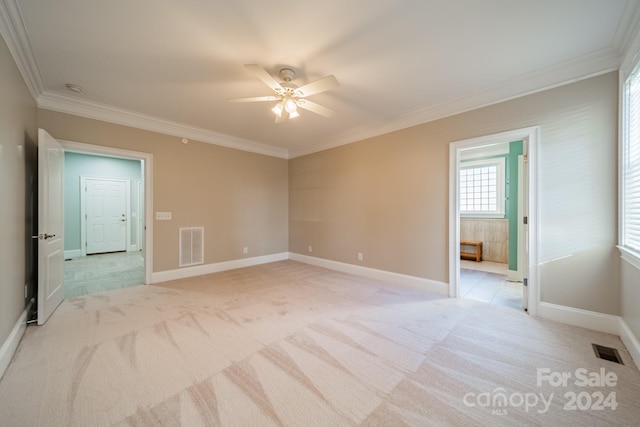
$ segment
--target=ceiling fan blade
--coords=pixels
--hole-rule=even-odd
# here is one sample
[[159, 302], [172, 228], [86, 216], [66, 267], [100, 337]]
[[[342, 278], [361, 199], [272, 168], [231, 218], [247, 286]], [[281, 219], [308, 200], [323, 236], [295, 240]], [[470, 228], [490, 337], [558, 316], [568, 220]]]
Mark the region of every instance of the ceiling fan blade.
[[297, 105], [301, 108], [310, 111], [328, 118], [332, 117], [335, 113], [335, 111], [323, 106], [308, 100], [304, 99], [302, 100], [298, 100]]
[[339, 86], [339, 82], [337, 80], [333, 75], [330, 75], [310, 83], [298, 88], [295, 92], [301, 97], [305, 97], [322, 92], [333, 89]]
[[245, 68], [252, 72], [253, 74], [261, 80], [268, 86], [275, 91], [283, 91], [282, 87], [264, 68], [257, 64], [246, 64]]
[[277, 101], [281, 99], [276, 96], [263, 96], [259, 97], [238, 98], [234, 99], [228, 99], [229, 102], [239, 103], [246, 102], [252, 102], [273, 101]]

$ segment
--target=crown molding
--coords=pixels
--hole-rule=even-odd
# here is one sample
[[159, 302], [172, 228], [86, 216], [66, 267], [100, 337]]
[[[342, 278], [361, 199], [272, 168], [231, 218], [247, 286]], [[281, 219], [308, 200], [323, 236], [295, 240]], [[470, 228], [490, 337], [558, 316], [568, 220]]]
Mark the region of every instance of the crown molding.
[[626, 6], [619, 26], [616, 32], [612, 45], [622, 56], [626, 56], [632, 46], [633, 42], [637, 38], [640, 27], [640, 3], [631, 0]]
[[44, 91], [44, 85], [28, 36], [20, 11], [15, 0], [0, 0], [0, 34], [4, 40], [16, 64], [31, 95], [34, 100]]
[[634, 2], [630, 2], [611, 46], [598, 52], [541, 70], [435, 105], [345, 132], [334, 137], [314, 142], [311, 146], [298, 150], [291, 150], [242, 139], [209, 130], [186, 125], [100, 103], [80, 99], [45, 90], [43, 81], [16, 0], [0, 0], [0, 32], [9, 49], [30, 93], [40, 108], [81, 116], [180, 137], [184, 137], [221, 146], [282, 158], [293, 158], [336, 147], [495, 104], [620, 69], [621, 57], [628, 58], [635, 55], [634, 48], [640, 51], [638, 37], [640, 30], [640, 6]]
[[623, 70], [632, 66], [640, 55], [640, 3], [631, 1], [627, 5], [621, 22], [610, 47], [582, 57], [524, 75], [506, 82], [483, 89], [456, 99], [449, 100], [442, 103], [343, 133], [316, 143], [309, 147], [290, 151], [290, 159], [363, 140], [410, 127], [525, 96], [618, 70]]
[[352, 143], [451, 116], [518, 98], [600, 75], [617, 70], [620, 62], [620, 54], [613, 48], [609, 48], [574, 60], [568, 61], [497, 84], [429, 107], [414, 111], [327, 139], [307, 148], [290, 151], [290, 158], [297, 157]]
[[178, 137], [191, 139], [220, 146], [281, 158], [289, 158], [288, 150], [281, 148], [246, 140], [200, 128], [190, 126], [156, 117], [114, 107], [109, 105], [81, 99], [45, 90], [37, 99], [38, 108], [45, 109], [137, 128]]
[[626, 31], [618, 37], [620, 49], [622, 56], [620, 67], [621, 79], [626, 79], [632, 71], [638, 61], [638, 57], [640, 54], [640, 4], [636, 3], [635, 8], [631, 10], [625, 16], [627, 20], [625, 21]]
[[40, 108], [46, 109], [138, 128], [240, 150], [281, 158], [289, 158], [288, 150], [281, 148], [246, 140], [200, 128], [190, 126], [139, 113], [118, 108], [108, 105], [79, 99], [45, 90], [44, 83], [16, 0], [0, 0], [0, 32], [32, 97]]

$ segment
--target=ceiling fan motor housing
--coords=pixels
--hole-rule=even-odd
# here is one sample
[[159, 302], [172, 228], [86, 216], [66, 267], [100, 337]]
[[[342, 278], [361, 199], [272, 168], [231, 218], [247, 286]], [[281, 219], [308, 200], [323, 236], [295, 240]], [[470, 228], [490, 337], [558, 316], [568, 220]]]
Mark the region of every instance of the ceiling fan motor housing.
[[289, 68], [282, 68], [279, 73], [280, 78], [285, 82], [290, 82], [295, 76], [295, 72], [293, 69]]

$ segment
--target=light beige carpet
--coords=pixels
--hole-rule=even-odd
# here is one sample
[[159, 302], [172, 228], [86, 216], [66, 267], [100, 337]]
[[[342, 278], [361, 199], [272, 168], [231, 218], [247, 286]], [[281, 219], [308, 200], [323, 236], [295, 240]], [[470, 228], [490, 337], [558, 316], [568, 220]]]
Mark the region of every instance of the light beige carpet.
[[[636, 425], [640, 416], [640, 376], [618, 337], [531, 318], [520, 311], [476, 301], [448, 299], [418, 290], [338, 273], [290, 261], [286, 261], [152, 286], [139, 286], [65, 300], [46, 325], [29, 327], [0, 385], [0, 426], [201, 426], [276, 426], [575, 425]], [[625, 366], [594, 358], [592, 342], [619, 348]], [[607, 384], [580, 386], [580, 378], [607, 375]], [[568, 374], [567, 384], [553, 384], [553, 380]]]

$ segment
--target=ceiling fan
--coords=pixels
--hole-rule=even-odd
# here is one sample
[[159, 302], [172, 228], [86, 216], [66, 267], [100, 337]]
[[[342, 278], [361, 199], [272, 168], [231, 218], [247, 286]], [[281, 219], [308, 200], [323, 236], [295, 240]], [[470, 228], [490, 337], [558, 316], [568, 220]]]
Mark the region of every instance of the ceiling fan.
[[299, 117], [298, 107], [312, 112], [328, 118], [332, 116], [335, 112], [328, 108], [306, 99], [309, 96], [339, 87], [339, 83], [333, 74], [299, 87], [291, 82], [295, 76], [295, 71], [290, 68], [282, 68], [278, 74], [282, 82], [276, 81], [262, 66], [255, 64], [246, 64], [245, 68], [250, 71], [274, 91], [274, 95], [266, 96], [244, 98], [230, 99], [229, 102], [249, 102], [278, 101], [272, 110], [276, 116], [275, 121], [277, 123], [282, 122], [288, 119]]

